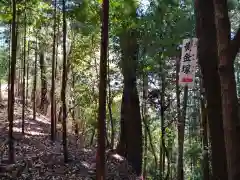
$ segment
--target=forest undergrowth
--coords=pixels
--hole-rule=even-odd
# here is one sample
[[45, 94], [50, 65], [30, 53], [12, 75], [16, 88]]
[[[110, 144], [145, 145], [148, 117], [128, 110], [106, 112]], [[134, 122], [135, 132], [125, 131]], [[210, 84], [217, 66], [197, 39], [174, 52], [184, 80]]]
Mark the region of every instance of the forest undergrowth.
[[[3, 180], [54, 180], [62, 180], [66, 179], [71, 180], [92, 179], [96, 179], [95, 171], [96, 153], [96, 148], [82, 148], [85, 146], [79, 143], [77, 136], [68, 133], [68, 144], [69, 162], [66, 164], [63, 157], [62, 148], [61, 137], [58, 137], [56, 141], [52, 142], [50, 139], [50, 119], [38, 113], [35, 120], [32, 119], [32, 110], [27, 107], [25, 118], [25, 134], [23, 135], [21, 131], [21, 102], [16, 101], [15, 106], [14, 136], [16, 156], [15, 159], [15, 164], [8, 164], [8, 148], [7, 144], [8, 136], [7, 100], [6, 96], [5, 96], [1, 105], [0, 114], [1, 127], [0, 140], [0, 153], [1, 157], [0, 168], [0, 179]], [[107, 179], [112, 180], [118, 180], [129, 179], [135, 180], [136, 178], [131, 168], [123, 158], [109, 151], [106, 154], [106, 163]], [[3, 95], [8, 93], [3, 91]], [[61, 132], [56, 133], [61, 135]]]

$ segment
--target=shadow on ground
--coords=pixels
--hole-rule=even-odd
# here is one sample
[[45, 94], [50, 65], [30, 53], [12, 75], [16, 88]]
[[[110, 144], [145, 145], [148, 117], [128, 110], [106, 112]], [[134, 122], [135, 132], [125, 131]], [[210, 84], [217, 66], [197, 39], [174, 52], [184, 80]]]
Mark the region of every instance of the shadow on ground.
[[[69, 144], [68, 148], [69, 154], [70, 163], [65, 164], [63, 159], [62, 146], [61, 140], [58, 140], [55, 142], [50, 141], [50, 137], [49, 133], [50, 129], [50, 123], [48, 119], [42, 116], [37, 116], [35, 121], [32, 119], [31, 110], [26, 110], [25, 127], [25, 133], [26, 134], [22, 135], [21, 130], [22, 123], [20, 114], [21, 110], [17, 104], [15, 110], [14, 133], [15, 144], [16, 164], [17, 168], [11, 165], [12, 168], [7, 168], [10, 166], [3, 162], [7, 162], [8, 156], [8, 149], [7, 145], [8, 131], [7, 110], [6, 106], [0, 110], [0, 130], [1, 128], [0, 142], [2, 155], [0, 173], [0, 179], [32, 179], [34, 176], [34, 179], [86, 179], [93, 176], [91, 167], [91, 162], [94, 156], [94, 152], [90, 150], [80, 149], [76, 148], [76, 144], [74, 145]], [[21, 173], [17, 172], [21, 170]]]
[[[79, 180], [83, 179], [88, 180], [95, 179], [95, 172], [93, 168], [95, 160], [96, 148], [88, 149], [80, 148], [84, 145], [79, 144], [75, 136], [71, 134], [68, 134], [68, 152], [70, 161], [68, 163], [64, 163], [62, 149], [61, 134], [54, 144], [50, 139], [50, 120], [38, 113], [35, 121], [32, 117], [32, 109], [26, 109], [25, 122], [25, 133], [23, 136], [21, 132], [22, 120], [21, 122], [22, 105], [18, 103], [15, 103], [14, 114], [14, 131], [15, 157], [16, 163], [11, 165], [7, 164], [8, 156], [8, 148], [7, 144], [8, 136], [7, 100], [5, 91], [4, 100], [0, 109], [0, 152], [1, 156], [0, 167], [0, 180], [68, 180]], [[114, 155], [116, 154], [107, 153], [106, 160], [106, 180], [134, 180], [138, 179], [135, 175], [132, 169], [128, 164], [126, 160]]]

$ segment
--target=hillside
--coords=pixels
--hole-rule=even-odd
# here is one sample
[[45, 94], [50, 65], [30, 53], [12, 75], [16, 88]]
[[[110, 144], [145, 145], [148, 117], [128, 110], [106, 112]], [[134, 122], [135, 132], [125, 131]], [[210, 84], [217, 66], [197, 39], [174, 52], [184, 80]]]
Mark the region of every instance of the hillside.
[[[16, 152], [16, 163], [12, 165], [7, 164], [8, 155], [7, 140], [8, 133], [7, 110], [6, 92], [4, 90], [3, 94], [5, 95], [0, 112], [0, 127], [1, 125], [0, 144], [1, 159], [0, 168], [0, 179], [3, 180], [11, 179], [18, 180], [31, 179], [40, 180], [60, 180], [69, 179], [67, 180], [95, 179], [95, 160], [96, 148], [81, 148], [85, 146], [81, 144], [73, 134], [68, 134], [68, 146], [70, 161], [68, 164], [64, 164], [63, 159], [61, 139], [59, 137], [56, 142], [52, 143], [50, 139], [50, 120], [41, 114], [37, 114], [36, 121], [32, 120], [32, 110], [28, 108], [26, 112], [25, 127], [25, 135], [21, 135], [21, 104], [16, 102], [15, 107], [14, 135]], [[107, 179], [112, 180], [122, 180], [124, 179], [135, 180], [136, 178], [128, 164], [123, 158], [113, 153], [107, 152]], [[61, 135], [61, 132], [57, 133]]]

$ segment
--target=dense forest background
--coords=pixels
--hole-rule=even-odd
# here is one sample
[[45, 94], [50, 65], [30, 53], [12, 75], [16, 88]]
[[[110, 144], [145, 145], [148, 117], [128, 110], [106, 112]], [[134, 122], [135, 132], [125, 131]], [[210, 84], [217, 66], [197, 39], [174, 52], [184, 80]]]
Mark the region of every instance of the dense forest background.
[[[3, 120], [1, 120], [1, 136], [5, 136], [0, 151], [8, 156], [6, 164], [16, 163], [16, 142], [19, 141], [15, 133], [19, 132], [24, 139], [31, 133], [28, 127], [29, 117], [36, 123], [40, 117], [47, 118], [49, 134], [37, 134], [57, 143], [60, 139], [62, 155], [66, 164], [72, 161], [70, 142], [76, 145], [75, 150], [88, 149], [96, 150], [97, 179], [105, 179], [105, 156], [110, 152], [123, 156], [132, 167], [135, 174], [145, 179], [178, 180], [240, 180], [240, 137], [238, 110], [238, 100], [240, 93], [240, 60], [238, 54], [240, 43], [239, 25], [240, 21], [240, 3], [236, 0], [197, 0], [193, 1], [161, 0], [102, 0], [0, 0], [0, 97]], [[182, 41], [189, 38], [198, 38], [198, 64], [193, 88], [179, 86], [179, 77]]]

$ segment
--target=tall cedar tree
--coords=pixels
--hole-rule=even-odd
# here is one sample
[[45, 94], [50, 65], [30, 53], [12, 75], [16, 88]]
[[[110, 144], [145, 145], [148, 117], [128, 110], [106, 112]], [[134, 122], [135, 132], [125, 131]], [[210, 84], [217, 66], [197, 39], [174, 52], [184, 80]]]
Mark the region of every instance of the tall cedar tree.
[[[142, 86], [143, 92], [143, 99], [142, 112], [142, 116], [143, 122], [147, 121], [148, 117], [148, 109], [147, 105], [148, 91], [148, 74], [149, 73], [145, 72], [143, 74], [143, 88]], [[148, 159], [147, 161], [148, 145], [147, 129], [148, 128], [144, 127], [144, 152], [143, 169], [143, 178], [146, 178], [147, 174], [147, 163]]]
[[106, 111], [106, 100], [107, 92], [106, 94], [107, 80], [107, 63], [108, 39], [109, 9], [109, 0], [103, 0], [102, 7], [102, 21], [101, 40], [100, 69], [100, 73], [99, 94], [99, 98], [98, 119], [98, 138], [97, 159], [97, 170], [96, 179], [99, 180], [105, 180], [105, 134], [106, 129], [105, 125]]
[[61, 96], [62, 106], [62, 140], [63, 144], [64, 162], [66, 163], [68, 162], [68, 158], [67, 143], [67, 131], [66, 127], [67, 115], [66, 98], [66, 93], [67, 75], [67, 62], [66, 45], [67, 28], [66, 19], [66, 7], [65, 0], [62, 0], [63, 26], [63, 65], [62, 82]]
[[232, 58], [231, 52], [230, 22], [228, 15], [228, 11], [227, 0], [214, 0], [215, 20], [216, 27], [217, 33], [217, 44], [218, 50], [219, 64], [218, 68], [219, 72], [221, 88], [223, 117], [224, 133], [226, 148], [227, 162], [228, 176], [229, 180], [240, 180], [240, 140], [240, 125], [238, 113], [238, 104], [236, 87], [236, 83], [234, 71], [234, 64]]
[[[9, 44], [8, 42], [9, 48], [9, 55], [8, 70], [8, 98], [10, 95], [10, 90], [11, 82], [10, 84], [11, 80], [11, 52], [12, 54], [11, 49], [11, 36], [12, 30], [12, 26], [10, 23], [9, 27], [10, 25], [9, 31], [10, 29], [9, 40]], [[8, 113], [9, 115], [10, 106], [9, 108], [10, 104], [8, 100]], [[11, 21], [10, 21], [11, 23], [13, 22]]]
[[121, 61], [122, 71], [124, 78], [124, 84], [122, 100], [121, 109], [121, 119], [120, 126], [121, 124], [120, 140], [117, 149], [118, 153], [123, 156], [127, 158], [127, 160], [131, 163], [137, 174], [140, 176], [142, 172], [142, 154], [143, 150], [142, 133], [142, 126], [140, 110], [138, 91], [136, 85], [136, 69], [137, 67], [139, 46], [137, 40], [138, 36], [138, 32], [134, 29], [125, 29], [120, 36], [120, 44], [122, 51], [122, 59]]
[[203, 87], [205, 88], [205, 92], [207, 103], [207, 114], [208, 118], [210, 139], [212, 155], [212, 173], [213, 179], [225, 180], [229, 179], [228, 178], [225, 147], [223, 125], [222, 113], [221, 100], [221, 96], [220, 79], [218, 73], [218, 59], [217, 54], [216, 35], [216, 31], [214, 19], [214, 12], [213, 1], [205, 0], [195, 0], [196, 24], [196, 30], [197, 36], [199, 40], [198, 45], [198, 57], [201, 70], [203, 78]]
[[188, 93], [188, 89], [186, 86], [184, 89], [184, 100], [183, 104], [184, 104], [183, 110], [183, 114], [181, 114], [180, 94], [179, 79], [180, 61], [180, 59], [177, 59], [176, 64], [176, 85], [177, 103], [177, 110], [178, 128], [178, 148], [177, 167], [177, 179], [182, 180], [184, 179], [184, 175], [183, 164], [184, 164], [183, 159], [183, 154], [184, 138], [185, 120], [187, 104]]
[[[26, 97], [28, 100], [28, 93], [29, 81], [28, 83], [29, 79], [29, 69], [30, 69], [29, 65], [29, 61], [30, 47], [30, 43], [28, 40], [28, 50], [27, 51], [28, 53], [27, 58], [28, 56], [26, 66], [27, 66], [26, 69]], [[28, 101], [26, 101], [26, 108], [28, 105]]]
[[210, 173], [209, 164], [208, 145], [208, 135], [207, 120], [207, 116], [206, 112], [207, 112], [206, 106], [206, 102], [205, 98], [204, 89], [202, 86], [202, 82], [200, 86], [201, 90], [201, 98], [200, 102], [201, 106], [201, 118], [202, 138], [202, 143], [203, 155], [202, 164], [203, 174], [204, 180], [210, 180], [209, 171]]
[[55, 74], [56, 56], [56, 29], [57, 25], [56, 8], [56, 0], [54, 0], [54, 19], [53, 36], [53, 41], [52, 63], [52, 73], [51, 84], [52, 82], [51, 91], [51, 140], [54, 141], [56, 133], [55, 135], [56, 128], [55, 126], [56, 122], [56, 118], [55, 113], [56, 115], [55, 104]]
[[183, 105], [182, 114], [180, 114], [180, 118], [178, 120], [178, 157], [177, 164], [178, 162], [177, 169], [177, 179], [180, 180], [184, 180], [184, 164], [183, 160], [184, 148], [184, 141], [185, 123], [187, 109], [188, 93], [188, 88], [186, 85], [184, 88], [183, 101]]
[[14, 147], [13, 130], [14, 112], [14, 104], [15, 100], [14, 93], [14, 85], [16, 66], [16, 57], [17, 43], [17, 39], [16, 20], [16, 0], [12, 0], [12, 29], [11, 27], [12, 33], [12, 44], [11, 49], [12, 47], [11, 64], [11, 70], [10, 81], [11, 85], [8, 98], [9, 109], [8, 113], [9, 127], [9, 161], [10, 163], [14, 163]]
[[32, 101], [33, 99], [32, 103], [33, 101], [33, 120], [36, 120], [36, 109], [37, 111], [36, 102], [36, 96], [37, 80], [37, 67], [38, 51], [38, 44], [37, 37], [37, 33], [36, 33], [35, 48], [35, 55], [34, 70], [34, 75], [33, 86], [33, 90], [32, 92], [33, 96]]
[[23, 75], [22, 80], [23, 84], [22, 89], [22, 133], [24, 134], [25, 118], [25, 86], [26, 70], [26, 34], [27, 28], [26, 13], [26, 0], [25, 1], [25, 5], [24, 20], [24, 37], [23, 44], [24, 42], [23, 57]]
[[46, 73], [46, 69], [44, 55], [43, 46], [40, 51], [39, 64], [40, 62], [41, 83], [41, 92], [40, 109], [41, 113], [45, 115], [47, 112], [47, 111], [46, 107], [48, 102], [47, 99], [47, 88]]

